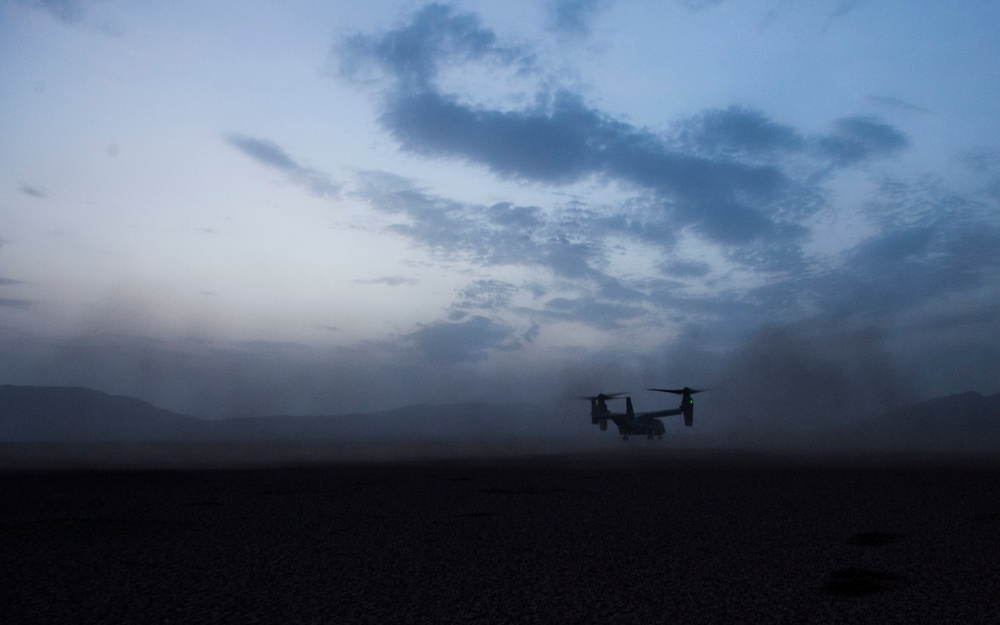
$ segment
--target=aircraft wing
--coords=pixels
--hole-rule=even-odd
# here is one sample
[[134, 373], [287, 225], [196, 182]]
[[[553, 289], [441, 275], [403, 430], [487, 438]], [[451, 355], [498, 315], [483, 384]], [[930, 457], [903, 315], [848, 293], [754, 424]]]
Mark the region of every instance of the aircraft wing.
[[673, 409], [668, 409], [664, 410], [641, 413], [637, 416], [640, 418], [657, 418], [662, 417], [679, 415], [683, 414], [683, 410], [680, 408]]
[[606, 413], [602, 413], [596, 416], [603, 419], [612, 419], [610, 420], [619, 419], [626, 419], [630, 416], [626, 413], [622, 413], [608, 412]]

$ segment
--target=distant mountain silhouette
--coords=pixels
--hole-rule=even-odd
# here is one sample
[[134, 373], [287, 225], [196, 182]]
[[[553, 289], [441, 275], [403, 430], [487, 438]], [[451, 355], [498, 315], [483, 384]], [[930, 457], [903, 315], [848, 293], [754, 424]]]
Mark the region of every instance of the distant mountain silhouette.
[[76, 387], [43, 387], [2, 385], [0, 389], [0, 441], [57, 441], [154, 440], [178, 440], [190, 438], [201, 432], [204, 425], [203, 420], [158, 408], [135, 398], [109, 395], [102, 392]]
[[840, 428], [836, 436], [847, 446], [863, 448], [891, 448], [921, 450], [1000, 450], [1000, 393], [987, 397], [975, 392], [965, 392], [948, 396], [931, 399], [885, 413], [879, 416], [850, 424]]
[[57, 442], [86, 441], [178, 441], [211, 440], [263, 441], [405, 439], [437, 440], [452, 439], [464, 440], [562, 434], [573, 422], [556, 423], [544, 410], [529, 404], [490, 404], [415, 405], [382, 412], [331, 416], [296, 416], [280, 415], [207, 420], [164, 410], [137, 399], [78, 387], [41, 387], [0, 385], [0, 441], [34, 441]]
[[284, 415], [232, 418], [208, 422], [209, 430], [214, 438], [246, 440], [263, 440], [407, 438], [431, 440], [436, 439], [472, 439], [517, 436], [544, 435], [557, 433], [550, 416], [538, 407], [528, 404], [503, 404], [499, 405], [469, 403], [441, 405], [419, 404], [381, 412], [330, 416], [294, 416]]
[[[368, 441], [391, 440], [462, 441], [544, 437], [564, 437], [590, 430], [585, 413], [556, 416], [531, 404], [486, 404], [414, 405], [381, 412], [330, 416], [299, 416], [279, 415], [208, 420], [172, 412], [133, 398], [77, 387], [0, 386], [0, 442], [223, 441]], [[835, 428], [825, 434], [819, 444], [841, 449], [964, 450], [1000, 451], [1000, 394], [987, 397], [973, 391], [929, 400]]]

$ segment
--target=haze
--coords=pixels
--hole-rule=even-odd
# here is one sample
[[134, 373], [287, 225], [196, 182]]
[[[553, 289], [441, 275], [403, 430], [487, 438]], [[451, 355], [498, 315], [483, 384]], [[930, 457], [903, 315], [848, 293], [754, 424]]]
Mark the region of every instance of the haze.
[[[873, 415], [918, 399], [970, 390], [1000, 392], [1000, 109], [1000, 4], [985, 2], [551, 0], [547, 2], [159, 3], [23, 0], [0, 5], [0, 383], [82, 386], [135, 397], [186, 414], [213, 417], [252, 414], [328, 414], [380, 410], [421, 402], [525, 402], [574, 410], [586, 421], [588, 407], [566, 396], [651, 387], [714, 387], [699, 403], [698, 426], [806, 428]], [[662, 396], [636, 396], [637, 409], [660, 408]]]

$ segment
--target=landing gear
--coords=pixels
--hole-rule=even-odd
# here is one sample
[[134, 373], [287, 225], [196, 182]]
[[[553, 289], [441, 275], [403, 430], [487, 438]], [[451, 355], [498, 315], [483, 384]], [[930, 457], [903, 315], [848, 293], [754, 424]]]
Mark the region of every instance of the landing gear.
[[627, 441], [629, 438], [630, 437], [626, 434], [624, 435], [623, 436], [623, 440]]

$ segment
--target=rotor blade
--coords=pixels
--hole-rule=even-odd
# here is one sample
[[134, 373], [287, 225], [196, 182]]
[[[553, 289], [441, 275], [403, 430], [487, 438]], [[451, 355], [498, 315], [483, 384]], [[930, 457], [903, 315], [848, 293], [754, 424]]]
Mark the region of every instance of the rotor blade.
[[681, 395], [686, 392], [690, 394], [695, 394], [699, 393], [704, 392], [712, 389], [693, 389], [685, 387], [681, 389], [661, 389], [651, 388], [646, 390], [654, 391], [665, 392]]
[[619, 398], [620, 396], [628, 394], [631, 391], [622, 391], [624, 392], [606, 393], [601, 393], [597, 395], [593, 396], [577, 396], [576, 399], [594, 400], [598, 400], [602, 399], [606, 400]]

